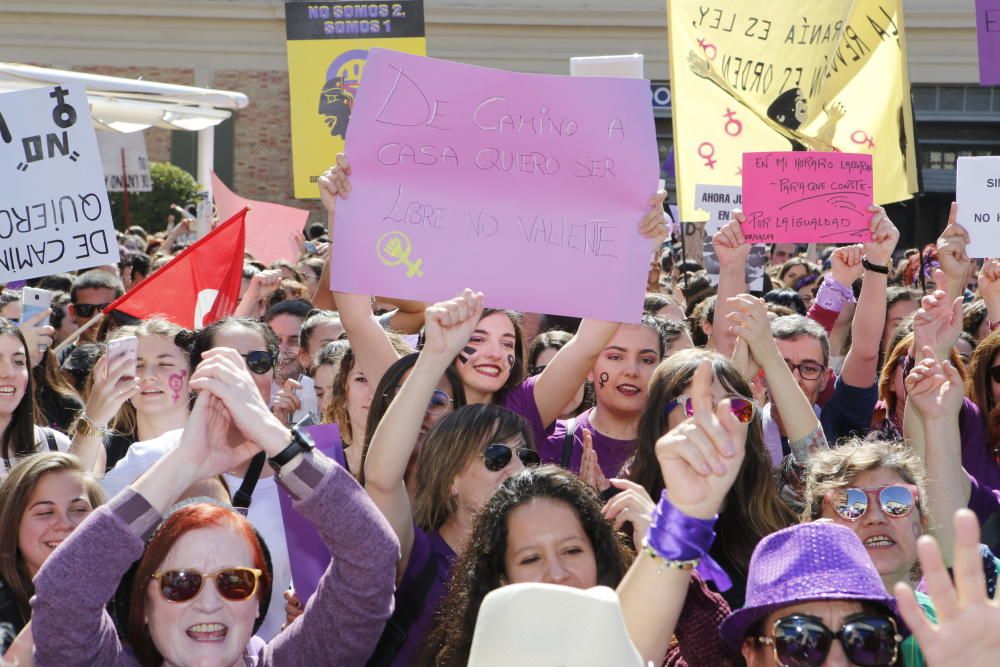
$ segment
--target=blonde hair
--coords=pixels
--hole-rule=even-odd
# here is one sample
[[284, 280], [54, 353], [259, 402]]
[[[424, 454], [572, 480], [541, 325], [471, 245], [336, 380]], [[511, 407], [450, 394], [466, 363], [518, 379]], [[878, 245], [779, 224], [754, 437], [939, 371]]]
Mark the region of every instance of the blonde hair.
[[855, 437], [845, 439], [835, 448], [824, 450], [812, 456], [806, 478], [805, 489], [805, 506], [802, 517], [802, 521], [814, 521], [822, 516], [824, 499], [827, 493], [848, 487], [863, 472], [886, 468], [896, 473], [907, 483], [916, 486], [919, 492], [918, 508], [924, 521], [930, 520], [927, 502], [925, 469], [921, 461], [906, 444], [900, 441], [882, 440], [865, 440]]

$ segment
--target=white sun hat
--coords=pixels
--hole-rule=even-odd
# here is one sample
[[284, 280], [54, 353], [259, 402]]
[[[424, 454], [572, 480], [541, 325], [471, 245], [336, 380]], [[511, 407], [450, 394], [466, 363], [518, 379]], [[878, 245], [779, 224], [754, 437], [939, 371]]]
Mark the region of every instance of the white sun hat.
[[467, 667], [510, 667], [514, 665], [530, 665], [534, 667], [644, 667], [641, 657], [628, 635], [617, 595], [611, 588], [600, 586], [584, 590], [554, 584], [527, 583], [504, 586], [489, 593], [481, 604]]

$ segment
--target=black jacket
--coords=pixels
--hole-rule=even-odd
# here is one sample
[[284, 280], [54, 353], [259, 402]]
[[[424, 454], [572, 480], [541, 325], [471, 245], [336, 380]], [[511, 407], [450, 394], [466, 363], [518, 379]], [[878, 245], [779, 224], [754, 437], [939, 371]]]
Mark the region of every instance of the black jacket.
[[26, 624], [20, 612], [12, 590], [5, 580], [0, 576], [0, 656], [7, 651], [19, 632], [23, 629]]

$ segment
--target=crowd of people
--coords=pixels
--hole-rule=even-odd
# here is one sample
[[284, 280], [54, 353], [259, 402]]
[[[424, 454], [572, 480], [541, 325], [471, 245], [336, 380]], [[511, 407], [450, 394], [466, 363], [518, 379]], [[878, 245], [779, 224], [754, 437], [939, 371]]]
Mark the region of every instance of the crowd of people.
[[[749, 292], [744, 271], [751, 248], [741, 233], [741, 211], [711, 239], [719, 275], [716, 287], [697, 262], [677, 255], [659, 192], [636, 229], [653, 247], [642, 321], [625, 324], [489, 308], [490, 296], [470, 289], [433, 305], [330, 290], [330, 237], [338, 201], [350, 196], [350, 164], [340, 155], [318, 182], [329, 223], [303, 229], [299, 263], [245, 260], [240, 301], [231, 315], [192, 332], [160, 316], [139, 320], [115, 311], [81, 333], [74, 331], [181, 251], [183, 223], [164, 235], [133, 227], [120, 235], [123, 264], [30, 280], [27, 285], [53, 292], [50, 309], [22, 320], [18, 289], [0, 292], [0, 652], [11, 665], [161, 666], [367, 665], [786, 666], [986, 666], [1000, 655], [1000, 605], [995, 599], [1000, 563], [1000, 331], [1000, 260], [970, 261], [967, 232], [951, 218], [936, 243], [910, 252], [896, 247], [900, 235], [881, 207], [871, 206], [871, 241], [855, 245], [770, 245], [763, 292]], [[308, 582], [295, 571], [303, 555], [321, 561], [319, 580]], [[305, 523], [314, 541], [306, 547], [283, 502]], [[124, 341], [134, 341], [134, 354], [114, 354]]]

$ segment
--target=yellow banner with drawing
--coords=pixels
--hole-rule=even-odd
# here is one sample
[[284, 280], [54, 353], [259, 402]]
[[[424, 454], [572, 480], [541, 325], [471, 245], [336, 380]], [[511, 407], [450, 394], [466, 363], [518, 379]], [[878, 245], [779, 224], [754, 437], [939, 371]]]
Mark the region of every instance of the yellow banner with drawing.
[[711, 0], [703, 4], [691, 0], [667, 0], [675, 159], [679, 205], [683, 221], [704, 221], [708, 215], [698, 209], [694, 191], [698, 184], [741, 185], [742, 153], [756, 151], [821, 150], [872, 154], [875, 201], [882, 204], [907, 199], [917, 190], [917, 168], [904, 35], [902, 0], [809, 0], [793, 3], [775, 0], [748, 3], [743, 0]]

